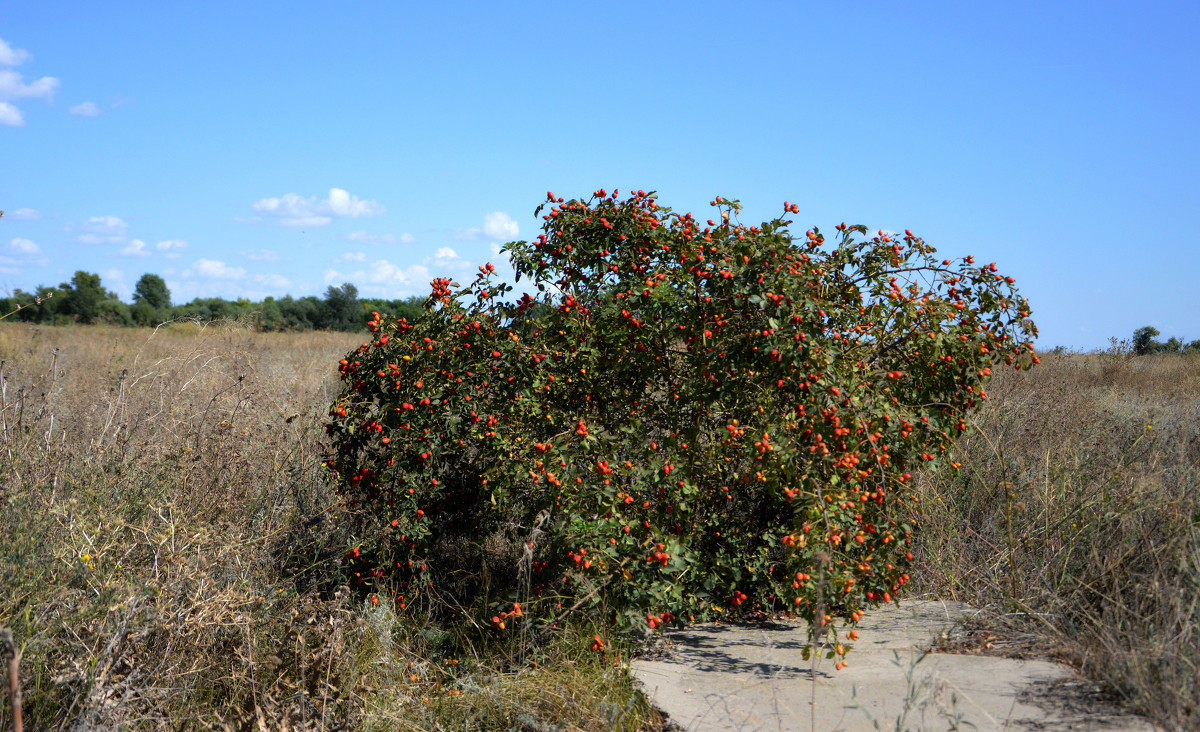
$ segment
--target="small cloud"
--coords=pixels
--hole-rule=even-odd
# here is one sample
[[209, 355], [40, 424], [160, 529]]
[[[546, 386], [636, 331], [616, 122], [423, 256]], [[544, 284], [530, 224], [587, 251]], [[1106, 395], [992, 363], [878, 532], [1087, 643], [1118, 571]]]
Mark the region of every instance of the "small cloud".
[[474, 267], [471, 263], [461, 258], [453, 248], [441, 247], [435, 251], [434, 256], [425, 258], [418, 264], [402, 266], [383, 259], [371, 261], [368, 266], [350, 273], [331, 268], [324, 272], [324, 281], [329, 284], [349, 281], [366, 286], [374, 294], [392, 297], [419, 292], [427, 288], [435, 272], [440, 276], [464, 276]]
[[53, 77], [43, 77], [29, 84], [25, 83], [21, 74], [13, 70], [0, 70], [0, 100], [12, 100], [28, 98], [39, 98], [50, 102], [60, 83], [58, 79]]
[[28, 239], [22, 238], [13, 238], [10, 243], [10, 248], [22, 255], [34, 256], [42, 254], [38, 244]]
[[7, 247], [16, 255], [12, 257], [6, 256], [0, 256], [0, 264], [5, 274], [16, 274], [20, 272], [20, 267], [29, 266], [44, 266], [47, 262], [47, 258], [43, 254], [39, 246], [31, 240], [23, 238], [13, 238]]
[[[26, 98], [39, 98], [50, 101], [59, 85], [59, 80], [53, 77], [43, 77], [29, 84], [25, 83], [21, 74], [10, 69], [0, 69], [0, 125], [13, 126], [23, 126], [25, 122], [22, 111], [10, 102]], [[22, 49], [14, 49], [4, 40], [0, 38], [0, 66], [17, 66], [32, 58], [31, 54]]]
[[147, 250], [147, 246], [145, 242], [139, 239], [134, 239], [125, 247], [121, 250], [121, 254], [125, 256], [150, 256], [151, 252]]
[[360, 252], [351, 252], [349, 253], [345, 253], [338, 257], [334, 261], [335, 263], [350, 262], [365, 262], [367, 259], [367, 254]]
[[5, 102], [0, 102], [0, 125], [13, 126], [23, 126], [25, 123], [22, 112], [15, 106]]
[[258, 284], [268, 287], [279, 289], [290, 287], [292, 283], [285, 277], [278, 274], [269, 274], [265, 275], [254, 275], [254, 281]]
[[390, 234], [377, 235], [369, 234], [364, 231], [350, 233], [346, 237], [347, 240], [372, 245], [411, 244], [416, 241], [415, 237], [409, 233], [402, 233], [398, 236]]
[[184, 271], [183, 276], [188, 277], [197, 276], [212, 279], [239, 279], [245, 276], [246, 272], [243, 268], [230, 266], [221, 261], [202, 258], [194, 262], [192, 268]]
[[496, 211], [485, 215], [482, 228], [472, 228], [455, 230], [454, 235], [458, 241], [476, 241], [485, 240], [489, 241], [504, 240], [511, 240], [519, 234], [519, 225], [506, 212]]
[[300, 228], [319, 227], [327, 225], [333, 220], [329, 217], [325, 216], [306, 216], [304, 217], [285, 218], [280, 220], [279, 225], [292, 228]]
[[279, 256], [275, 251], [264, 249], [252, 250], [241, 251], [240, 255], [249, 260], [254, 261], [264, 261], [271, 262], [279, 260]]
[[40, 212], [31, 208], [20, 208], [8, 214], [13, 220], [33, 220], [42, 218]]
[[98, 105], [93, 102], [87, 101], [74, 106], [69, 109], [70, 114], [83, 117], [95, 117], [100, 115], [101, 111]]
[[125, 241], [128, 224], [120, 218], [115, 216], [100, 216], [90, 218], [79, 227], [86, 232], [78, 237], [78, 241], [89, 244], [120, 243]]
[[115, 268], [109, 268], [100, 271], [101, 280], [104, 285], [105, 289], [116, 291], [121, 297], [127, 297], [131, 295], [130, 289], [125, 280], [124, 272]]
[[0, 38], [0, 65], [5, 66], [17, 66], [31, 59], [32, 55], [28, 51], [21, 49], [13, 49], [7, 42]]
[[182, 255], [182, 251], [188, 248], [188, 242], [181, 240], [166, 240], [156, 243], [156, 249], [161, 252], [164, 252], [166, 257], [171, 258], [177, 258]]
[[361, 200], [342, 189], [336, 188], [331, 188], [326, 203], [334, 215], [348, 217], [377, 216], [386, 212], [386, 208], [377, 202], [369, 200]]
[[496, 239], [512, 239], [518, 236], [519, 230], [518, 224], [507, 214], [501, 211], [497, 211], [487, 214], [484, 218], [483, 232], [489, 237]]
[[347, 217], [351, 218], [377, 216], [386, 212], [386, 207], [373, 200], [362, 200], [343, 189], [331, 188], [327, 199], [319, 200], [315, 197], [305, 197], [291, 192], [279, 197], [263, 198], [251, 205], [254, 210], [266, 214], [279, 217], [279, 225], [291, 227], [315, 227], [327, 225], [332, 221], [332, 217]]

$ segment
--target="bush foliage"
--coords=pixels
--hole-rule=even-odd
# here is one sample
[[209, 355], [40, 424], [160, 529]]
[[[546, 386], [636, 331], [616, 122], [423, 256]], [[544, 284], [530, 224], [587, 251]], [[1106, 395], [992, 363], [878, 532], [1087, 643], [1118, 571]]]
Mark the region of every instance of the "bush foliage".
[[809, 620], [818, 634], [857, 621], [863, 609], [896, 599], [907, 579], [913, 527], [898, 520], [900, 502], [914, 500], [910, 470], [940, 461], [983, 399], [992, 368], [1035, 364], [1028, 304], [994, 265], [936, 259], [934, 249], [909, 231], [900, 237], [839, 224], [832, 243], [816, 228], [794, 237], [783, 217], [751, 227], [738, 222], [739, 203], [718, 197], [713, 221], [674, 213], [642, 190], [623, 198], [601, 190], [582, 201], [548, 196], [543, 231], [536, 241], [506, 244], [517, 278], [533, 284], [517, 301], [489, 264], [466, 286], [438, 278], [419, 318], [372, 317], [373, 338], [340, 361], [344, 387], [330, 412], [331, 458], [355, 540], [347, 562], [359, 585], [404, 606], [482, 606], [497, 633], [521, 623], [552, 623], [572, 608], [591, 608], [604, 621], [627, 629], [786, 608]]

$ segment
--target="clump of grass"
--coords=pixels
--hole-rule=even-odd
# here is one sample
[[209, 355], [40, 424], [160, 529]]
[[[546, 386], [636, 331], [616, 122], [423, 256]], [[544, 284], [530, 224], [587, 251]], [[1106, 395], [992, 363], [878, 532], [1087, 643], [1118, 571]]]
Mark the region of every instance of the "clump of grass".
[[[552, 636], [531, 656], [538, 667], [515, 667], [501, 649], [424, 624], [420, 615], [368, 602], [344, 588], [340, 560], [346, 550], [331, 486], [323, 469], [325, 412], [337, 389], [335, 363], [361, 337], [343, 333], [259, 334], [233, 324], [175, 324], [152, 331], [98, 326], [55, 328], [0, 322], [0, 559], [0, 627], [9, 627], [21, 646], [26, 729], [205, 727], [235, 729], [257, 724], [305, 729], [420, 728], [490, 729], [500, 725], [561, 725], [585, 729], [654, 727], [658, 718], [632, 686], [617, 657], [590, 654], [571, 630]], [[9, 723], [0, 707], [0, 729]]]
[[927, 591], [993, 610], [991, 621], [1042, 639], [1042, 647], [1077, 665], [1085, 674], [1106, 684], [1130, 706], [1172, 729], [1194, 728], [1200, 721], [1200, 497], [1200, 358], [1169, 356], [1135, 357], [1116, 349], [1107, 354], [1043, 356], [1043, 364], [1030, 372], [1005, 373], [995, 380], [973, 431], [955, 447], [953, 460], [963, 463], [959, 472], [929, 472], [919, 478], [921, 543], [918, 553], [917, 591]]

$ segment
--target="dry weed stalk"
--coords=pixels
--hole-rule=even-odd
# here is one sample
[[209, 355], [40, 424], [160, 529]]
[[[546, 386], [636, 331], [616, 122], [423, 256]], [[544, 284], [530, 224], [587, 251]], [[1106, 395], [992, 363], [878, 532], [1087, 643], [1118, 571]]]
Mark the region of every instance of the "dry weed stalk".
[[12, 720], [13, 732], [23, 732], [23, 721], [22, 696], [19, 675], [20, 652], [15, 643], [12, 631], [4, 627], [0, 632], [0, 644], [9, 657], [6, 663], [8, 690]]

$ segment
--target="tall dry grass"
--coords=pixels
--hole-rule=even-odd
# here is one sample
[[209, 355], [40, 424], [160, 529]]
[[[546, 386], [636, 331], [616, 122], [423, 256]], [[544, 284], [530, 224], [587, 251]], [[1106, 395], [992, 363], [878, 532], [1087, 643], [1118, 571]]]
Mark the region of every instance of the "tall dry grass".
[[1006, 372], [992, 383], [974, 430], [955, 447], [953, 459], [963, 463], [958, 475], [942, 472], [920, 476], [921, 502], [912, 519], [921, 525], [922, 546], [918, 557], [917, 590], [965, 601], [989, 610], [992, 626], [1026, 638], [1026, 651], [1051, 653], [1076, 664], [1087, 675], [1106, 684], [1130, 705], [1172, 730], [1200, 728], [1200, 358], [1175, 356], [1133, 357], [1117, 348], [1107, 354], [1044, 355], [1042, 365], [1029, 372]]
[[259, 334], [233, 324], [173, 324], [154, 331], [100, 327], [43, 328], [0, 322], [0, 627], [10, 627], [21, 645], [26, 729], [163, 728], [484, 729], [561, 724], [580, 729], [637, 728], [656, 725], [656, 718], [620, 666], [585, 652], [585, 642], [568, 637], [541, 650], [543, 669], [517, 675], [486, 648], [461, 659], [455, 639], [385, 605], [373, 606], [340, 587], [339, 559], [344, 553], [331, 486], [322, 467], [324, 414], [337, 389], [335, 362], [362, 337], [343, 333]]
[[[578, 627], [538, 651], [536, 667], [519, 673], [506, 659], [504, 646], [487, 647], [384, 605], [374, 606], [339, 588], [341, 544], [331, 487], [321, 467], [323, 414], [337, 387], [333, 363], [359, 339], [351, 334], [257, 334], [233, 325], [173, 325], [155, 332], [101, 327], [41, 328], [0, 322], [0, 626], [12, 628], [21, 646], [27, 729], [210, 728], [386, 729], [637, 729], [660, 724], [618, 662], [586, 651], [590, 628]], [[1004, 373], [993, 382], [975, 429], [954, 448], [961, 471], [920, 475], [918, 591], [964, 600], [989, 610], [992, 624], [1072, 661], [1170, 729], [1195, 729], [1200, 682], [1200, 358], [1114, 354], [1049, 356], [1032, 373]], [[9, 723], [0, 705], [0, 730]]]

